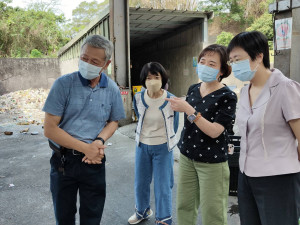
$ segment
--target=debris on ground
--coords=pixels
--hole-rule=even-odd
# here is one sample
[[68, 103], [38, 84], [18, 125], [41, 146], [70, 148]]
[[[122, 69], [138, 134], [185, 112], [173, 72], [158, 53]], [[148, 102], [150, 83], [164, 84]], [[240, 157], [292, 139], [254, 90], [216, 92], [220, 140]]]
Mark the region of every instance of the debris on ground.
[[31, 135], [38, 135], [40, 133], [38, 132], [31, 132]]
[[4, 131], [4, 134], [7, 135], [12, 135], [14, 133], [10, 131]]
[[6, 114], [18, 125], [43, 124], [44, 120], [44, 112], [41, 111], [49, 92], [49, 89], [38, 88], [40, 89], [30, 89], [17, 91], [5, 94], [0, 97], [0, 114]]
[[229, 213], [231, 213], [230, 217], [231, 216], [235, 214], [238, 214], [239, 213], [239, 209], [238, 205], [234, 204], [232, 205], [231, 206], [228, 212]]
[[22, 133], [28, 133], [29, 129], [30, 128], [27, 128], [21, 131], [19, 132]]
[[9, 184], [9, 187], [14, 187], [16, 185], [12, 184]]

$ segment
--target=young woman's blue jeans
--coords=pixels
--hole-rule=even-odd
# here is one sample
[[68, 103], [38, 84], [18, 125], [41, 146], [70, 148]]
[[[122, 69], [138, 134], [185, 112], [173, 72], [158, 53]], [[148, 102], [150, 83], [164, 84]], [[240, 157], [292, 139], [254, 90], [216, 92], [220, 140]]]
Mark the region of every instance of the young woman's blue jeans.
[[136, 147], [135, 170], [135, 193], [136, 209], [138, 218], [145, 216], [145, 214], [150, 207], [150, 186], [152, 179], [152, 173], [154, 177], [155, 210], [156, 222], [161, 221], [167, 224], [172, 224], [172, 190], [174, 182], [173, 173], [173, 166], [174, 162], [173, 157], [173, 151], [169, 152], [168, 149], [167, 144], [155, 145], [148, 145], [141, 143]]

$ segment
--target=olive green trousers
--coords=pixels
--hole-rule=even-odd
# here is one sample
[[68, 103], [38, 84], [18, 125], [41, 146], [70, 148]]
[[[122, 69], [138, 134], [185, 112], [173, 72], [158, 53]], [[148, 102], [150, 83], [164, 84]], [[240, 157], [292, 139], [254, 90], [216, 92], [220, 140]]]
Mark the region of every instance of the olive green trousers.
[[199, 207], [200, 205], [201, 216], [203, 225], [227, 225], [228, 196], [229, 190], [229, 171], [228, 162], [216, 163], [207, 163], [197, 162], [189, 159], [181, 153], [179, 163], [179, 173], [177, 191], [177, 201], [176, 205], [177, 211], [177, 225], [196, 225]]

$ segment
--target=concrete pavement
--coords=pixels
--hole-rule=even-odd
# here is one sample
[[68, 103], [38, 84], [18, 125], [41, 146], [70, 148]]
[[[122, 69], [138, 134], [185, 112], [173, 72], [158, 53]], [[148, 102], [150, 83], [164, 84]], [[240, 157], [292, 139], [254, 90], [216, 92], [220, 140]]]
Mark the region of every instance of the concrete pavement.
[[[46, 138], [43, 135], [43, 130], [41, 126], [34, 125], [26, 126], [15, 125], [9, 122], [5, 123], [2, 117], [0, 117], [0, 206], [0, 225], [51, 225], [55, 224], [52, 203], [51, 194], [49, 190], [49, 178], [50, 166], [49, 161], [51, 154]], [[135, 151], [134, 132], [136, 124], [131, 124], [120, 128], [108, 142], [113, 144], [106, 149], [106, 155], [107, 197], [101, 225], [127, 225], [127, 220], [134, 211], [134, 157]], [[174, 220], [176, 223], [176, 215], [175, 210], [178, 167], [178, 162], [175, 162], [174, 167], [175, 184], [173, 191], [173, 214]], [[228, 225], [239, 225], [239, 219], [237, 214], [228, 213]], [[40, 133], [37, 135], [23, 134], [19, 133], [22, 129], [30, 127], [30, 132], [35, 131]], [[229, 197], [229, 208], [234, 207], [237, 203], [236, 197]], [[150, 220], [142, 222], [141, 225], [154, 224], [155, 219], [153, 216]], [[6, 136], [2, 133], [6, 130], [10, 130], [15, 133], [11, 136]], [[154, 210], [154, 203], [153, 188], [152, 186], [151, 199], [151, 205]], [[179, 156], [178, 148], [174, 151], [175, 159]], [[200, 215], [198, 221], [198, 225], [202, 225]]]

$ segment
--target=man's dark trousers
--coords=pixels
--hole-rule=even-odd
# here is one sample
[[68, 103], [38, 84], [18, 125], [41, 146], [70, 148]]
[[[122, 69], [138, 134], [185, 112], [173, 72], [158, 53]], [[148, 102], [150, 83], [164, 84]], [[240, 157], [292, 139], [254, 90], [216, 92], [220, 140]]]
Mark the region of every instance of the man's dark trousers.
[[56, 220], [56, 225], [75, 225], [75, 216], [77, 209], [76, 205], [77, 199], [77, 194], [79, 189], [80, 205], [79, 211], [80, 217], [80, 225], [99, 225], [100, 223], [104, 206], [106, 193], [105, 172], [105, 157], [102, 161], [102, 164], [91, 165], [81, 162], [83, 155], [74, 155], [72, 151], [68, 151], [65, 157], [65, 166], [64, 170], [65, 176], [59, 168], [61, 165], [61, 158], [54, 154], [52, 156], [50, 162], [51, 166], [50, 179], [50, 187], [52, 194], [54, 209]]

